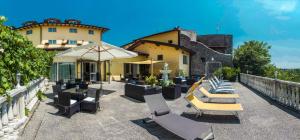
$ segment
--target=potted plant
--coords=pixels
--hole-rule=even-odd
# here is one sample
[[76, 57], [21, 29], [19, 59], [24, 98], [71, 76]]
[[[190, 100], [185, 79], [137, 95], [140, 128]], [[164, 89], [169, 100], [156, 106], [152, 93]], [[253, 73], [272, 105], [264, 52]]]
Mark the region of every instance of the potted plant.
[[145, 83], [146, 85], [150, 85], [151, 87], [155, 87], [155, 86], [158, 82], [158, 81], [155, 76], [151, 75], [151, 76], [145, 78]]
[[178, 74], [178, 78], [179, 77], [183, 79], [187, 76], [186, 75], [184, 71], [185, 70], [180, 69]]
[[145, 102], [144, 98], [144, 95], [156, 94], [161, 93], [161, 87], [160, 89], [157, 85], [156, 87], [157, 81], [157, 80], [155, 76], [148, 76], [150, 77], [146, 77], [145, 83], [148, 85], [141, 85], [130, 83], [126, 83], [125, 86], [125, 96], [141, 101]]
[[177, 85], [172, 82], [174, 81], [168, 80], [163, 80], [161, 81], [162, 91], [163, 97], [167, 99], [176, 99], [180, 97], [181, 95], [181, 89], [180, 85]]
[[168, 65], [169, 64], [165, 63], [163, 70], [159, 71], [162, 73], [162, 79], [160, 83], [160, 84], [162, 87], [162, 93], [164, 97], [164, 98], [169, 99], [175, 99], [180, 97], [181, 95], [181, 89], [180, 85], [177, 85], [173, 83], [174, 82], [168, 79], [168, 75], [171, 71], [168, 69]]

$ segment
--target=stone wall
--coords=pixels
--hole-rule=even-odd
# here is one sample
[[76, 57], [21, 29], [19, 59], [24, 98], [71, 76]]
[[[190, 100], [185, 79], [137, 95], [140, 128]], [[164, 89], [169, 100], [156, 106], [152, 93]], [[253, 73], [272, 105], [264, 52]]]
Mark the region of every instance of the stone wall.
[[232, 66], [232, 55], [228, 54], [224, 54], [216, 51], [210, 48], [204, 44], [200, 42], [195, 41], [191, 41], [189, 37], [183, 34], [181, 34], [180, 37], [180, 46], [183, 46], [192, 50], [196, 53], [192, 55], [191, 54], [190, 61], [191, 65], [190, 70], [190, 74], [193, 75], [201, 75], [205, 74], [205, 65], [207, 61], [210, 61], [213, 57], [215, 61], [218, 61], [222, 63], [222, 66]]
[[216, 35], [198, 35], [197, 37], [197, 41], [200, 42], [201, 42], [206, 45], [211, 47], [213, 49], [219, 52], [228, 54], [232, 54], [232, 44], [233, 46], [232, 39], [232, 35], [214, 34]]

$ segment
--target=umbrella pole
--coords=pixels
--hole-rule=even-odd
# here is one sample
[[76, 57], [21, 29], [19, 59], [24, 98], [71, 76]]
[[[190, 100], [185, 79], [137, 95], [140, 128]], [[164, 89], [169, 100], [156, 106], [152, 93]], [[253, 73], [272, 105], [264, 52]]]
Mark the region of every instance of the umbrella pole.
[[151, 59], [151, 76], [153, 76], [153, 59]]
[[101, 61], [100, 53], [101, 55], [100, 49], [101, 51], [100, 46], [98, 46], [98, 60], [99, 74], [100, 88], [101, 91], [102, 89], [102, 85], [101, 72], [101, 62], [100, 59]]
[[72, 79], [72, 73], [71, 75], [72, 71], [71, 68], [71, 64], [67, 65], [69, 66], [69, 73], [70, 83]]

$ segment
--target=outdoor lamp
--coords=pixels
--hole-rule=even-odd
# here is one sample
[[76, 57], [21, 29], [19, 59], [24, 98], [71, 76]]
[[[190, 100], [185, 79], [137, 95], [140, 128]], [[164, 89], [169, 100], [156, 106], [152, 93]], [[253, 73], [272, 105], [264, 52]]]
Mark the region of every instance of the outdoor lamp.
[[17, 83], [16, 88], [22, 87], [20, 85], [21, 78], [21, 74], [18, 72], [17, 71], [16, 77]]
[[276, 71], [274, 72], [275, 78], [276, 79], [277, 79], [278, 73], [278, 71]]

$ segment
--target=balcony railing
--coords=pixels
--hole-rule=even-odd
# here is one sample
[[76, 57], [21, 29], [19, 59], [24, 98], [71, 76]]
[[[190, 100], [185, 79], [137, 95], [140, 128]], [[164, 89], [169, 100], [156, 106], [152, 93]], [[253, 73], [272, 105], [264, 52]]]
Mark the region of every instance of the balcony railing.
[[298, 83], [287, 81], [258, 76], [241, 73], [240, 76], [240, 81], [246, 85], [273, 99], [274, 100], [278, 101], [278, 102], [295, 109], [300, 112], [300, 83]]
[[38, 100], [36, 96], [36, 94], [39, 90], [44, 91], [46, 90], [47, 79], [42, 78], [40, 79], [34, 80], [31, 82], [26, 86], [21, 86], [20, 88], [14, 89], [8, 92], [11, 98], [10, 97], [9, 101], [7, 97], [0, 97], [0, 110], [1, 114], [0, 119], [0, 139], [16, 139], [18, 133], [18, 129], [20, 129], [27, 120], [27, 116], [25, 114], [25, 110], [27, 109], [30, 111], [34, 106]]

